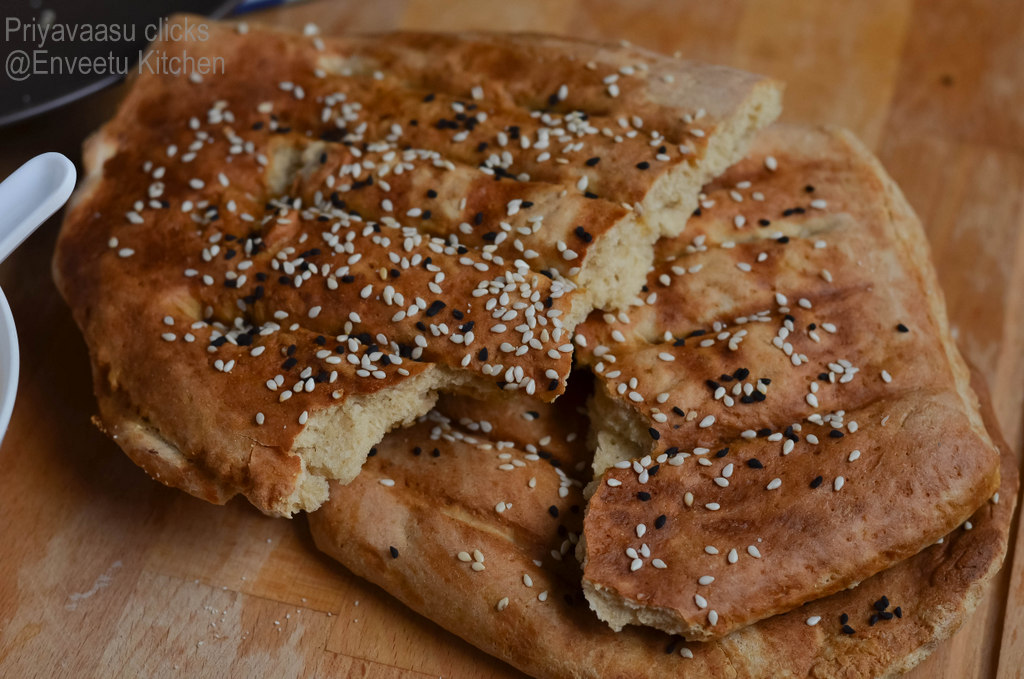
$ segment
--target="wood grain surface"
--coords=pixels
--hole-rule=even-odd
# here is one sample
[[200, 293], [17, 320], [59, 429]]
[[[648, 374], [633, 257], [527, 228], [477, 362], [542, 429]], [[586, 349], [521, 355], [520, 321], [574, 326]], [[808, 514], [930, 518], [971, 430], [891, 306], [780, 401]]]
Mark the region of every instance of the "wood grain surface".
[[[85, 347], [48, 273], [59, 222], [54, 218], [0, 267], [0, 281], [11, 302], [23, 347], [18, 402], [0, 456], [0, 677], [210, 676], [515, 677], [520, 674], [406, 610], [383, 592], [358, 580], [314, 550], [304, 521], [271, 520], [239, 501], [217, 508], [152, 482], [89, 423], [94, 405]], [[958, 340], [990, 385], [998, 418], [1019, 460], [1024, 450], [1024, 3], [975, 0], [864, 0], [847, 2], [704, 0], [350, 0], [304, 3], [251, 15], [247, 19], [300, 27], [313, 20], [326, 32], [483, 29], [528, 30], [616, 40], [769, 74], [788, 81], [784, 120], [837, 123], [853, 129], [878, 153], [925, 222]], [[1001, 575], [970, 622], [909, 676], [920, 678], [1021, 677], [1024, 669], [1024, 544], [1014, 523], [1015, 540]], [[117, 87], [30, 122], [0, 131], [0, 176], [37, 153], [58, 149], [77, 161], [83, 137], [110, 115], [121, 93]]]

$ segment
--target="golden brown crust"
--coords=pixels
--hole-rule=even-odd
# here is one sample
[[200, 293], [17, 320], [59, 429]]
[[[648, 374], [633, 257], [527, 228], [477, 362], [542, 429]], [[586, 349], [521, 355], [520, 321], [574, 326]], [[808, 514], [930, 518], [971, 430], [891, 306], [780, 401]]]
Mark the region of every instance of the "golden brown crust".
[[[563, 391], [572, 358], [571, 329], [596, 303], [625, 302], [640, 285], [654, 237], [681, 229], [684, 219], [650, 220], [643, 213], [687, 216], [700, 184], [738, 157], [752, 133], [779, 113], [779, 84], [755, 76], [632, 51], [537, 37], [402, 35], [334, 39], [206, 22], [207, 38], [155, 44], [157, 54], [210, 59], [216, 72], [195, 78], [143, 71], [112, 120], [86, 146], [87, 181], [69, 212], [53, 259], [55, 278], [89, 344], [105, 430], [135, 432], [119, 438], [135, 460], [165, 482], [219, 501], [241, 492], [263, 511], [285, 515], [320, 505], [328, 477], [348, 481], [382, 433], [429, 409], [439, 389], [469, 391], [498, 387], [553, 398]], [[602, 79], [624, 67], [618, 86], [627, 97], [611, 97]], [[609, 265], [624, 242], [631, 246], [624, 265]]]
[[660, 242], [644, 305], [619, 315], [594, 314], [582, 328], [588, 348], [583, 354], [599, 376], [593, 408], [596, 471], [603, 473], [588, 506], [583, 548], [584, 588], [595, 610], [616, 629], [625, 624], [646, 624], [693, 639], [712, 639], [857, 583], [922, 549], [964, 520], [999, 487], [998, 456], [981, 423], [963, 364], [952, 343], [920, 226], [891, 180], [852, 135], [833, 129], [778, 126], [765, 130], [748, 157], [706, 188], [701, 213], [684, 236]]
[[[494, 451], [480, 448], [501, 439], [452, 429], [434, 439], [430, 423], [390, 434], [354, 483], [333, 488], [330, 500], [309, 518], [316, 544], [351, 570], [384, 588], [405, 604], [482, 649], [539, 678], [734, 677], [738, 679], [776, 677], [890, 677], [912, 668], [965, 621], [1003, 561], [1018, 484], [1013, 454], [998, 435], [993, 412], [985, 396], [985, 422], [999, 443], [1003, 472], [998, 501], [985, 503], [971, 518], [971, 531], [960, 527], [941, 542], [850, 589], [755, 624], [717, 641], [689, 643], [650, 628], [630, 627], [616, 634], [592, 615], [579, 589], [580, 569], [567, 553], [581, 525], [573, 507], [583, 502], [577, 485], [568, 487], [565, 498], [558, 497], [559, 475], [544, 460], [524, 460], [522, 448], [503, 448], [525, 466], [509, 471], [498, 470]], [[524, 439], [564, 442], [562, 401], [529, 407], [541, 416], [532, 420], [519, 419], [519, 409], [484, 417], [514, 424]], [[484, 570], [472, 570], [473, 550], [481, 550]], [[882, 596], [886, 617], [870, 625]], [[843, 634], [840, 619], [845, 614], [854, 634]], [[494, 507], [499, 499], [512, 505], [499, 514]], [[507, 596], [508, 604], [499, 612], [496, 605]], [[813, 627], [806, 623], [813, 615], [821, 618]], [[552, 505], [560, 511], [557, 520], [549, 512]], [[380, 484], [381, 478], [394, 481], [393, 487]], [[483, 416], [487, 405], [473, 407]], [[465, 550], [470, 562], [458, 559]], [[537, 479], [531, 490], [527, 478]]]

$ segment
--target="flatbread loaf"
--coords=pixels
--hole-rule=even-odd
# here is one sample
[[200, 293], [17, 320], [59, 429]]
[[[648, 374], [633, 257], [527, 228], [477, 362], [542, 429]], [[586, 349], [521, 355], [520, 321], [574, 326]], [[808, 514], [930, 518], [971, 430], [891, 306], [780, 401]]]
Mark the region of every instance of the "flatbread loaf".
[[683, 677], [693, 678], [890, 677], [910, 669], [960, 626], [975, 607], [1005, 555], [1018, 480], [1012, 451], [999, 439], [991, 407], [984, 408], [986, 424], [1001, 443], [1003, 471], [1000, 491], [962, 526], [935, 545], [850, 589], [760, 622], [712, 642], [689, 642], [653, 629], [632, 626], [616, 633], [592, 614], [580, 589], [581, 570], [571, 554], [582, 524], [580, 482], [567, 481], [559, 471], [589, 460], [579, 437], [570, 441], [579, 415], [564, 400], [496, 408], [459, 399], [459, 414], [430, 416], [427, 421], [388, 435], [357, 479], [347, 486], [334, 485], [328, 503], [308, 517], [317, 546], [358, 575], [378, 584], [408, 606], [489, 653], [540, 679]]
[[593, 609], [616, 630], [627, 624], [648, 625], [695, 640], [716, 638], [860, 582], [929, 546], [969, 518], [999, 488], [999, 456], [983, 425], [966, 368], [952, 340], [923, 231], [901, 193], [870, 153], [850, 133], [830, 128], [775, 126], [760, 135], [748, 157], [705, 188], [699, 214], [683, 236], [659, 242], [643, 305], [615, 314], [594, 314], [581, 329], [588, 348], [577, 353], [598, 377], [590, 412], [597, 474], [580, 544], [584, 589]]
[[[680, 232], [704, 182], [741, 157], [752, 134], [779, 114], [780, 84], [738, 71], [662, 57], [642, 50], [537, 36], [399, 34], [335, 39], [202, 21], [207, 35], [151, 46], [160, 59], [206, 59], [215, 73], [180, 77], [144, 68], [113, 119], [85, 145], [86, 180], [66, 218], [54, 260], [55, 278], [89, 345], [99, 409], [98, 423], [151, 477], [217, 503], [241, 493], [263, 511], [281, 516], [314, 509], [327, 498], [327, 480], [350, 481], [383, 433], [428, 411], [440, 390], [480, 394], [499, 387], [551, 399], [562, 393], [572, 363], [572, 329], [593, 307], [624, 305], [640, 290], [656, 237]], [[197, 18], [178, 16], [172, 28]]]

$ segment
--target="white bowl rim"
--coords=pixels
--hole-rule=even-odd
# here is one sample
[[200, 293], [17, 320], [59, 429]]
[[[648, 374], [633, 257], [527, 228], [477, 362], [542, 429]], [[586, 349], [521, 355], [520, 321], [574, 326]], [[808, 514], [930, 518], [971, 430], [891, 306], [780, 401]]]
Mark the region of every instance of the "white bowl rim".
[[6, 298], [0, 288], [0, 444], [6, 432], [13, 410], [17, 391], [19, 376], [19, 348], [17, 332], [12, 312]]

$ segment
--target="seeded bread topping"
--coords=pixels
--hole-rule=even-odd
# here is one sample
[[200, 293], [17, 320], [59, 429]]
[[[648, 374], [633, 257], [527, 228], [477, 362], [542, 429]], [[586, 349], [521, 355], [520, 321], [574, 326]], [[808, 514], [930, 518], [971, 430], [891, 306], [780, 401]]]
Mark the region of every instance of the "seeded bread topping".
[[848, 133], [831, 129], [775, 126], [762, 133], [750, 155], [706, 188], [698, 216], [684, 235], [659, 242], [644, 304], [618, 313], [594, 314], [580, 330], [587, 348], [579, 353], [598, 377], [590, 410], [596, 474], [580, 548], [587, 596], [598, 615], [616, 629], [630, 623], [649, 625], [696, 640], [711, 639], [853, 585], [916, 553], [967, 519], [999, 487], [998, 455], [981, 422], [965, 368], [950, 337], [922, 230], [902, 197], [869, 153]]
[[[628, 626], [618, 633], [596, 618], [580, 590], [581, 569], [571, 553], [582, 528], [582, 485], [590, 455], [584, 443], [586, 422], [577, 412], [582, 384], [576, 375], [565, 398], [548, 405], [520, 395], [511, 403], [445, 397], [422, 423], [388, 434], [354, 483], [334, 486], [327, 504], [309, 516], [316, 545], [358, 575], [374, 582], [416, 611], [487, 652], [540, 679], [679, 676], [717, 678], [894, 676], [915, 666], [973, 610], [1005, 555], [1017, 484], [1015, 458], [1005, 443], [1001, 444], [1002, 479], [999, 491], [962, 525], [921, 552], [852, 588], [806, 604], [713, 641], [695, 642], [648, 627]], [[986, 426], [995, 427], [993, 412], [986, 407]], [[648, 531], [668, 530], [654, 521]], [[728, 563], [727, 550], [716, 557]]]
[[135, 83], [116, 116], [85, 149], [89, 176], [59, 238], [55, 275], [91, 348], [102, 427], [157, 479], [219, 503], [240, 492], [265, 512], [287, 515], [317, 506], [326, 498], [328, 478], [349, 482], [383, 433], [429, 410], [439, 390], [476, 394], [499, 389], [553, 399], [563, 391], [573, 357], [573, 327], [596, 306], [622, 306], [638, 292], [657, 236], [681, 232], [702, 184], [741, 156], [750, 136], [779, 112], [779, 84], [750, 74], [662, 57], [643, 51], [535, 36], [405, 34], [334, 39], [212, 23], [208, 40], [159, 43], [159, 50], [222, 59], [223, 73], [185, 78], [146, 72]]

